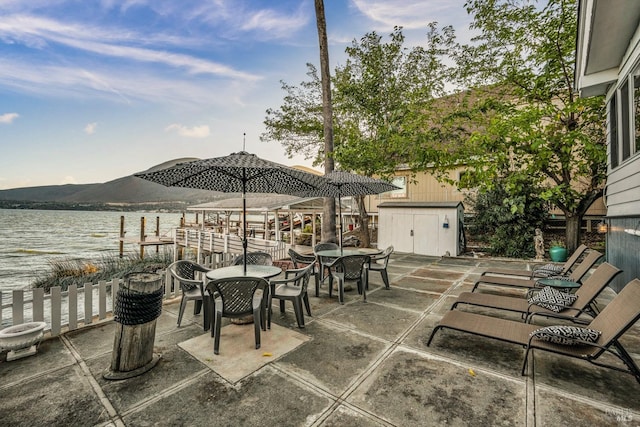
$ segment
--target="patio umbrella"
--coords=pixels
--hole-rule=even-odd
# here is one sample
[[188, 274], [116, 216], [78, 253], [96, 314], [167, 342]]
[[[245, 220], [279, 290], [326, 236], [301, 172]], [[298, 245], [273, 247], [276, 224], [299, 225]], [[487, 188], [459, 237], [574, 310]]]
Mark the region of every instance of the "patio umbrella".
[[302, 195], [306, 196], [329, 197], [338, 198], [340, 225], [340, 237], [339, 242], [342, 249], [342, 210], [341, 197], [346, 196], [360, 196], [378, 194], [389, 191], [400, 189], [400, 187], [383, 180], [338, 170], [324, 175], [326, 179], [325, 183], [319, 188], [304, 192]]
[[227, 156], [180, 163], [165, 169], [134, 174], [138, 177], [167, 186], [201, 189], [230, 193], [242, 193], [243, 209], [243, 253], [245, 261], [244, 270], [246, 274], [246, 256], [247, 248], [246, 227], [246, 193], [272, 193], [296, 195], [303, 192], [312, 191], [322, 186], [326, 180], [321, 176], [312, 174], [260, 158], [253, 154], [242, 151]]

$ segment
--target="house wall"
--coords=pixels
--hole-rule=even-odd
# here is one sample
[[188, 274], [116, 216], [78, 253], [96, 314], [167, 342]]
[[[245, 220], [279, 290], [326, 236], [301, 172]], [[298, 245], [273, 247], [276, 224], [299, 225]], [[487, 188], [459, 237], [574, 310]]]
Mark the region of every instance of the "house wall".
[[629, 231], [640, 230], [640, 214], [633, 217], [624, 218], [618, 217], [608, 219], [609, 229], [607, 234], [606, 255], [607, 261], [621, 269], [622, 273], [616, 277], [610, 286], [618, 293], [627, 283], [635, 278], [640, 277], [640, 236], [634, 234], [630, 234]]
[[[610, 285], [618, 292], [631, 280], [640, 276], [640, 237], [633, 232], [640, 228], [640, 152], [635, 141], [639, 136], [640, 123], [635, 123], [640, 117], [635, 111], [638, 98], [633, 87], [634, 80], [628, 77], [640, 75], [640, 28], [637, 28], [620, 65], [617, 82], [610, 87], [606, 95], [607, 107], [608, 153], [608, 170], [605, 197], [609, 228], [607, 233], [606, 254], [607, 261], [624, 271]], [[626, 117], [623, 121], [624, 109], [622, 104], [624, 97], [621, 91], [626, 81], [630, 88], [628, 94], [630, 106]], [[632, 102], [636, 96], [636, 102]]]
[[[398, 171], [395, 176], [398, 177], [404, 177], [406, 183], [406, 192], [386, 193], [379, 195], [369, 196], [365, 202], [367, 207], [368, 212], [374, 214], [378, 212], [378, 204], [389, 201], [408, 202], [453, 202], [460, 201], [464, 202], [466, 196], [470, 191], [460, 191], [453, 185], [440, 182], [429, 172], [421, 172], [417, 173], [412, 183], [411, 175], [409, 171]], [[587, 216], [604, 216], [606, 213], [606, 207], [602, 198], [598, 198], [592, 205], [587, 212]], [[459, 181], [460, 174], [464, 172], [464, 168], [459, 168], [449, 172], [448, 177], [452, 180]], [[558, 216], [562, 215], [562, 211], [558, 209], [553, 209], [548, 213]], [[466, 207], [468, 213], [470, 208]]]

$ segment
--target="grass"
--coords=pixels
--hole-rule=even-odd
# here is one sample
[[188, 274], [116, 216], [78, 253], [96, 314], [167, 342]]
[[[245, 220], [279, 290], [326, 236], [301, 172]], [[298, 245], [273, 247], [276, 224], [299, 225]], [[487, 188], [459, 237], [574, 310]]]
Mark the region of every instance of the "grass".
[[60, 286], [64, 292], [71, 284], [81, 287], [86, 283], [96, 283], [102, 280], [109, 281], [116, 278], [123, 278], [130, 273], [155, 272], [165, 269], [173, 260], [173, 253], [169, 250], [162, 253], [150, 254], [141, 259], [137, 254], [131, 254], [121, 258], [117, 255], [105, 256], [99, 260], [62, 259], [50, 260], [50, 270], [36, 280], [32, 286], [44, 288], [48, 293], [51, 287]]

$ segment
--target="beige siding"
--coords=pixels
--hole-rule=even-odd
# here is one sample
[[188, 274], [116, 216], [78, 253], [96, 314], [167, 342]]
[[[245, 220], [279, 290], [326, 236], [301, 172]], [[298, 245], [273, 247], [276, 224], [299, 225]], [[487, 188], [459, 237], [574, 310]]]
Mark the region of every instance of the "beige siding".
[[[454, 185], [439, 182], [433, 175], [428, 172], [419, 172], [411, 183], [410, 172], [397, 171], [396, 176], [404, 176], [407, 183], [406, 194], [402, 195], [386, 193], [368, 197], [366, 203], [367, 208], [369, 213], [374, 213], [378, 211], [377, 207], [379, 203], [387, 201], [420, 202], [429, 202], [464, 201], [467, 191], [460, 191]], [[599, 216], [604, 216], [606, 213], [606, 207], [601, 197], [592, 204], [586, 215]], [[464, 170], [463, 167], [449, 172], [449, 178], [456, 181]], [[559, 210], [551, 210], [550, 214], [560, 215], [563, 213]], [[465, 205], [465, 210], [469, 213], [470, 207]]]

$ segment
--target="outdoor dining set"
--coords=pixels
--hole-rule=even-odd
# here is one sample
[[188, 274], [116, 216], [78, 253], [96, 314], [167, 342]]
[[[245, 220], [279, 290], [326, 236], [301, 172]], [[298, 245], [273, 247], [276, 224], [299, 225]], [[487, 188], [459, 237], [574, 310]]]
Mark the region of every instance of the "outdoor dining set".
[[189, 260], [177, 260], [168, 267], [175, 283], [179, 284], [182, 294], [177, 323], [180, 327], [187, 303], [194, 300], [194, 315], [203, 312], [203, 329], [210, 332], [214, 340], [214, 353], [219, 355], [222, 318], [229, 318], [232, 323], [253, 323], [255, 332], [255, 349], [260, 348], [260, 333], [271, 327], [273, 298], [279, 300], [281, 313], [285, 311], [285, 301], [292, 301], [298, 328], [304, 328], [304, 309], [310, 317], [311, 311], [307, 290], [312, 276], [315, 283], [315, 296], [319, 298], [321, 284], [328, 282], [329, 299], [333, 297], [334, 285], [338, 292], [338, 301], [343, 305], [345, 290], [351, 290], [350, 284], [354, 283], [365, 302], [369, 271], [380, 272], [385, 288], [390, 288], [387, 267], [393, 247], [388, 247], [383, 251], [365, 248], [340, 248], [336, 243], [321, 243], [315, 246], [313, 254], [303, 254], [289, 248], [290, 261], [293, 267], [284, 270], [273, 263], [272, 256], [265, 252], [252, 252], [238, 256], [230, 266], [211, 269]]

